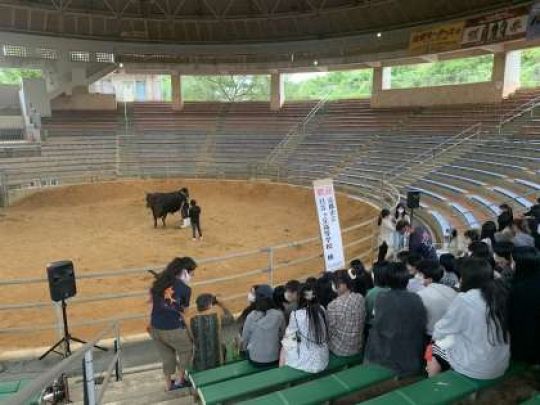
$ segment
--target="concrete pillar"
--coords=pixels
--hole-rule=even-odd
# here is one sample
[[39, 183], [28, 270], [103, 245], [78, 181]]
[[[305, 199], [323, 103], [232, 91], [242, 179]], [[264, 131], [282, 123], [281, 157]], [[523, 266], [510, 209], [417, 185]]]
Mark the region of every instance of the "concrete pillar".
[[504, 77], [503, 94], [502, 93], [503, 98], [506, 98], [520, 88], [521, 84], [520, 80], [521, 76], [521, 58], [522, 50], [517, 50], [515, 51], [511, 51], [506, 54], [505, 67]]
[[501, 97], [505, 98], [517, 90], [520, 86], [521, 60], [521, 51], [512, 51], [506, 53], [502, 52], [494, 54], [493, 68], [492, 73], [492, 80], [493, 84], [501, 93]]
[[183, 108], [183, 104], [184, 104], [181, 91], [181, 77], [179, 73], [171, 74], [171, 89], [172, 105], [172, 109], [180, 112]]
[[392, 68], [390, 67], [383, 67], [382, 70], [382, 90], [386, 90], [391, 89], [391, 80]]
[[270, 93], [271, 91], [270, 98], [270, 109], [273, 111], [277, 111], [281, 109], [285, 100], [284, 81], [284, 76], [279, 73], [271, 73]]

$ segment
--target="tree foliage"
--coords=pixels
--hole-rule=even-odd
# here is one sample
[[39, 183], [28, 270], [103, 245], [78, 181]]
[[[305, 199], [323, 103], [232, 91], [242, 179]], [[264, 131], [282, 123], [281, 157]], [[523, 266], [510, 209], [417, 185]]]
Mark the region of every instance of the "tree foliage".
[[17, 84], [21, 83], [23, 78], [34, 78], [41, 77], [42, 73], [40, 70], [30, 69], [4, 68], [0, 68], [0, 84]]
[[[491, 76], [493, 56], [482, 56], [430, 63], [393, 67], [391, 76], [393, 88], [405, 88], [477, 82], [489, 80]], [[183, 76], [182, 82], [183, 99], [194, 101], [245, 101], [268, 100], [270, 93], [270, 75], [223, 75], [221, 76]], [[329, 99], [340, 99], [370, 97], [371, 93], [372, 79], [372, 69], [337, 71], [304, 80], [296, 80], [290, 75], [285, 75], [285, 91], [287, 100], [298, 100], [317, 99], [329, 94]], [[540, 47], [522, 51], [521, 82], [523, 87], [540, 87]], [[40, 70], [24, 69], [0, 69], [0, 84], [19, 84], [24, 77], [39, 77], [43, 74]], [[161, 80], [163, 100], [171, 100], [170, 76], [164, 75]]]
[[234, 102], [245, 101], [268, 100], [270, 93], [270, 89], [269, 76], [264, 75], [222, 75], [220, 76], [188, 76], [183, 78], [182, 83], [182, 90], [184, 99], [192, 101], [219, 101]]

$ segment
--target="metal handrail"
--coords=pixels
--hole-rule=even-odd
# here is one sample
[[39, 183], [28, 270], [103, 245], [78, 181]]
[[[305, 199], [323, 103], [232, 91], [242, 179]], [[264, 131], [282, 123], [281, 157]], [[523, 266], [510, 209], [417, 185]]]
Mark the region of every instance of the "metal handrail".
[[502, 126], [505, 124], [533, 109], [540, 104], [540, 96], [538, 96], [517, 107], [505, 114], [500, 117], [498, 129], [501, 134]]
[[[87, 353], [92, 351], [95, 345], [112, 331], [117, 331], [118, 325], [116, 322], [105, 327], [91, 342], [85, 344], [66, 358], [52, 367], [49, 371], [43, 374], [33, 381], [24, 387], [17, 393], [5, 401], [5, 405], [18, 405], [26, 403], [36, 395], [41, 393], [44, 388], [60, 375], [65, 373], [69, 370], [76, 364], [82, 361]], [[111, 375], [113, 367], [110, 365], [120, 361], [120, 357], [119, 352], [116, 352], [107, 368], [108, 375], [106, 375], [107, 383]], [[101, 389], [97, 393], [97, 398], [102, 401], [107, 385], [103, 384]], [[109, 374], [109, 368], [111, 371]]]
[[[479, 122], [468, 127], [461, 131], [457, 134], [432, 147], [427, 150], [420, 153], [412, 158], [411, 160], [421, 164], [425, 162], [428, 159], [420, 160], [426, 156], [433, 158], [441, 153], [446, 151], [448, 148], [441, 149], [441, 147], [449, 143], [452, 142], [449, 146], [449, 148], [457, 145], [463, 142], [454, 143], [453, 141], [457, 139], [464, 140], [468, 140], [473, 136], [477, 135], [482, 125], [483, 124]], [[399, 170], [409, 165], [409, 163], [404, 163], [382, 173], [382, 178], [386, 180], [391, 173], [399, 172]], [[462, 137], [473, 129], [478, 130], [474, 133], [462, 139]], [[440, 150], [440, 152], [436, 154], [435, 153], [436, 150]]]
[[275, 160], [277, 155], [280, 151], [284, 149], [289, 142], [301, 129], [305, 130], [306, 125], [310, 122], [321, 108], [325, 105], [329, 98], [333, 90], [329, 90], [315, 105], [302, 120], [302, 121], [294, 125], [280, 142], [276, 146], [270, 153], [265, 162], [267, 164], [271, 164]]

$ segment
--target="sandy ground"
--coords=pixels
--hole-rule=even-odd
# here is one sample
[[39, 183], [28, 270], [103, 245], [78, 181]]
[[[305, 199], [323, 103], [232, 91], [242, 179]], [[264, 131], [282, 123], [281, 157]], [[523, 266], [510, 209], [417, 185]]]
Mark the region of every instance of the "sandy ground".
[[[232, 254], [317, 235], [318, 227], [312, 190], [268, 183], [238, 182], [176, 179], [160, 181], [127, 181], [70, 186], [46, 190], [27, 197], [0, 214], [0, 252], [2, 259], [1, 280], [21, 278], [44, 277], [46, 264], [54, 260], [69, 259], [74, 261], [77, 276], [99, 272], [109, 272], [132, 268], [143, 269], [162, 266], [175, 256], [188, 255], [199, 259]], [[78, 294], [69, 307], [70, 322], [74, 325], [87, 320], [143, 315], [146, 310], [144, 292], [152, 282], [149, 273], [142, 272], [135, 275], [95, 279], [81, 279], [77, 281]], [[51, 325], [55, 318], [46, 281], [22, 286], [0, 286], [0, 304], [21, 304], [29, 302], [46, 302], [47, 308], [0, 311], [0, 350], [49, 345], [56, 337], [55, 332], [7, 333], [5, 328]], [[205, 239], [201, 242], [192, 242], [190, 230], [179, 230], [179, 214], [168, 218], [168, 227], [154, 229], [150, 211], [145, 206], [145, 192], [175, 190], [187, 185], [193, 198], [197, 199], [203, 210], [201, 221]], [[207, 291], [215, 293], [226, 301], [233, 311], [241, 309], [245, 303], [245, 294], [250, 285], [270, 280], [267, 272], [249, 276], [195, 286], [194, 295]], [[195, 281], [199, 282], [268, 267], [268, 253], [260, 253], [243, 258], [202, 264], [196, 273]], [[375, 210], [366, 204], [339, 195], [338, 206], [342, 227], [359, 223], [374, 216]], [[322, 270], [322, 261], [317, 258], [286, 267], [278, 267], [274, 274], [274, 283], [280, 283], [292, 278], [316, 274]], [[275, 255], [275, 263], [285, 263], [319, 252], [319, 243], [313, 243], [304, 247], [279, 250]], [[137, 297], [96, 302], [77, 302], [96, 295], [141, 292]], [[144, 320], [122, 322], [123, 333], [139, 333], [144, 330]], [[88, 338], [100, 327], [74, 327], [73, 333]], [[369, 248], [369, 241], [346, 249], [348, 258]], [[346, 244], [367, 234], [367, 228], [345, 235]]]

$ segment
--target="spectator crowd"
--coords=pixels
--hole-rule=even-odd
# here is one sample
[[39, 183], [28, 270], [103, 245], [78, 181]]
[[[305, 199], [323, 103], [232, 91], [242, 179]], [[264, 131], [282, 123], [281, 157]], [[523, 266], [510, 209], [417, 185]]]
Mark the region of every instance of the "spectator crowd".
[[503, 376], [512, 359], [538, 365], [540, 361], [540, 256], [539, 248], [540, 200], [524, 216], [514, 217], [510, 206], [502, 206], [497, 222], [488, 221], [478, 229], [467, 230], [461, 236], [454, 232], [443, 249], [436, 250], [429, 230], [420, 225], [413, 226], [404, 206], [398, 206], [393, 214], [383, 209], [379, 218], [380, 233], [378, 257], [368, 271], [360, 260], [353, 260], [348, 268], [302, 280], [291, 280], [282, 286], [254, 285], [247, 294], [247, 305], [236, 321], [224, 305], [212, 294], [203, 294], [196, 298], [196, 313], [188, 318], [184, 316], [191, 299], [190, 282], [197, 265], [191, 258], [176, 258], [156, 278], [150, 291], [151, 312], [148, 329], [161, 356], [167, 390], [188, 385], [183, 373], [187, 366], [202, 370], [223, 364], [227, 349], [221, 330], [225, 322], [238, 322], [237, 347], [242, 355], [256, 367], [287, 366], [310, 373], [319, 373], [327, 367], [331, 355], [338, 356], [363, 355], [364, 363], [385, 366], [403, 377], [425, 373], [430, 377], [450, 369], [472, 378], [491, 379]]

